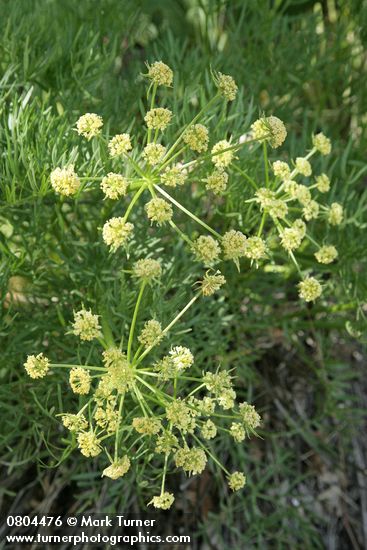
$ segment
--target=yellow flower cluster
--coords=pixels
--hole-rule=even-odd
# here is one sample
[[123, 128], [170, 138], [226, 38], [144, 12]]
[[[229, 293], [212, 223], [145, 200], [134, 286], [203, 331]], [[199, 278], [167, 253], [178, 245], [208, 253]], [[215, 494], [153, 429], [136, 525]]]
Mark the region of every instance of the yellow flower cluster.
[[88, 370], [82, 367], [76, 367], [71, 369], [69, 376], [69, 382], [73, 392], [77, 394], [84, 395], [89, 393], [91, 384], [91, 378], [90, 374]]
[[102, 475], [110, 478], [115, 480], [125, 475], [129, 471], [131, 463], [127, 455], [126, 455], [121, 458], [114, 460], [111, 465], [104, 469]]
[[330, 139], [326, 137], [323, 133], [319, 133], [315, 135], [314, 135], [312, 139], [313, 144], [314, 148], [318, 151], [323, 155], [327, 155], [330, 154], [331, 150], [331, 144]]
[[187, 178], [187, 173], [178, 165], [166, 168], [161, 175], [161, 181], [165, 186], [171, 187], [182, 186], [185, 182]]
[[170, 67], [161, 61], [157, 61], [151, 65], [147, 64], [148, 70], [148, 76], [156, 85], [160, 86], [164, 86], [171, 87], [173, 80], [173, 72]]
[[160, 262], [151, 258], [147, 258], [145, 259], [141, 259], [136, 262], [133, 267], [133, 272], [134, 276], [146, 282], [149, 282], [160, 277], [162, 273], [162, 268]]
[[115, 251], [119, 248], [126, 245], [132, 237], [134, 226], [131, 222], [125, 222], [124, 218], [120, 217], [113, 217], [104, 224], [102, 232], [103, 239], [106, 244], [110, 247], [111, 251]]
[[74, 312], [73, 333], [77, 336], [79, 336], [81, 340], [89, 341], [101, 336], [100, 327], [98, 319], [98, 315], [93, 314], [90, 310], [83, 309], [77, 312]]
[[152, 199], [145, 205], [145, 209], [149, 220], [155, 222], [159, 225], [165, 224], [163, 223], [170, 221], [173, 215], [173, 211], [171, 206], [168, 202], [163, 199], [157, 197]]
[[226, 189], [228, 181], [228, 174], [224, 170], [220, 169], [216, 169], [207, 177], [206, 182], [206, 188], [211, 191], [215, 194], [219, 195], [223, 193]]
[[150, 503], [148, 504], [151, 504], [156, 508], [164, 510], [168, 510], [172, 505], [175, 499], [173, 494], [168, 492], [162, 492], [162, 494], [158, 496], [154, 496]]
[[129, 134], [124, 133], [122, 134], [117, 134], [109, 141], [108, 146], [110, 153], [110, 157], [115, 157], [124, 155], [132, 149], [131, 139]]
[[50, 367], [50, 363], [49, 358], [45, 357], [43, 353], [39, 353], [37, 356], [33, 355], [28, 356], [26, 361], [24, 365], [26, 371], [29, 376], [34, 379], [43, 378], [48, 372]]
[[209, 134], [208, 130], [204, 125], [200, 124], [196, 124], [189, 127], [184, 133], [183, 138], [184, 142], [188, 145], [190, 149], [199, 153], [206, 151], [208, 147], [209, 138]]
[[76, 127], [78, 134], [84, 137], [89, 140], [96, 136], [100, 134], [103, 123], [102, 117], [96, 114], [92, 113], [86, 113], [79, 118], [76, 124]]
[[238, 89], [237, 85], [234, 79], [229, 75], [221, 74], [223, 73], [219, 72], [215, 75], [215, 82], [222, 96], [228, 101], [233, 101], [236, 97]]
[[318, 280], [313, 277], [308, 277], [299, 283], [299, 294], [301, 298], [308, 302], [316, 300], [320, 296], [322, 292], [322, 288]]
[[164, 156], [166, 152], [166, 148], [162, 145], [158, 143], [150, 143], [144, 148], [143, 153], [143, 157], [149, 165], [154, 166], [160, 163]]
[[203, 264], [208, 266], [212, 265], [218, 261], [220, 253], [220, 247], [217, 241], [213, 237], [209, 236], [201, 236], [193, 243], [193, 251], [197, 259], [203, 263]]
[[75, 195], [79, 189], [81, 184], [78, 175], [76, 174], [72, 165], [64, 168], [57, 167], [52, 173], [50, 177], [52, 186], [56, 193], [67, 196]]
[[281, 146], [286, 139], [287, 133], [284, 123], [278, 118], [274, 116], [270, 116], [259, 119], [253, 123], [251, 127], [253, 134], [253, 138], [257, 140], [265, 140], [269, 143], [272, 148], [277, 148]]
[[146, 322], [138, 338], [139, 342], [146, 348], [150, 347], [159, 343], [163, 336], [161, 323], [160, 323], [154, 319], [151, 319]]
[[102, 179], [101, 184], [101, 188], [106, 197], [115, 200], [122, 196], [126, 195], [128, 187], [128, 182], [126, 178], [122, 175], [110, 172]]
[[229, 166], [232, 161], [234, 157], [233, 151], [229, 142], [225, 140], [221, 140], [214, 145], [211, 151], [212, 161], [217, 168], [223, 168]]
[[167, 127], [170, 122], [172, 118], [172, 113], [169, 109], [163, 108], [153, 108], [147, 112], [144, 118], [146, 124], [149, 129], [159, 130], [163, 130]]
[[325, 245], [320, 248], [315, 254], [315, 256], [318, 262], [324, 264], [329, 264], [333, 262], [337, 257], [338, 253], [335, 247], [331, 245]]

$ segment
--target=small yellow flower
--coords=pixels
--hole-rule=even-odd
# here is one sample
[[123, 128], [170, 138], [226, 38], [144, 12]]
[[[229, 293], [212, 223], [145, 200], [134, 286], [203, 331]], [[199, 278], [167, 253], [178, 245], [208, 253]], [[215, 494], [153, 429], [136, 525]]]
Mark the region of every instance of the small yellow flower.
[[88, 140], [100, 134], [103, 123], [102, 117], [96, 114], [92, 113], [87, 113], [81, 116], [78, 120], [76, 124], [77, 132]]
[[237, 491], [241, 489], [245, 486], [246, 482], [246, 478], [244, 474], [240, 472], [233, 472], [228, 478], [228, 484], [231, 490], [233, 491]]
[[325, 245], [320, 248], [315, 254], [315, 256], [318, 262], [324, 264], [328, 264], [333, 262], [338, 256], [338, 252], [336, 248], [334, 246], [330, 245]]
[[196, 124], [189, 127], [185, 132], [183, 136], [183, 140], [189, 147], [192, 150], [200, 153], [206, 151], [208, 147], [209, 137], [208, 129], [204, 125], [200, 124]]
[[150, 165], [154, 166], [160, 163], [166, 153], [166, 149], [163, 145], [154, 143], [150, 143], [144, 148], [143, 153], [143, 157], [146, 161]]
[[299, 283], [298, 288], [299, 286], [299, 296], [307, 302], [313, 301], [317, 299], [322, 293], [322, 288], [319, 282], [313, 277], [308, 277]]
[[191, 411], [189, 407], [179, 398], [169, 403], [166, 407], [166, 416], [167, 420], [184, 433], [191, 431], [195, 427], [195, 423], [192, 417]]
[[148, 128], [151, 129], [156, 129], [163, 130], [167, 127], [170, 122], [172, 118], [172, 113], [169, 109], [163, 108], [155, 108], [148, 111], [145, 116], [144, 119]]
[[289, 179], [291, 171], [289, 166], [286, 162], [280, 161], [279, 160], [274, 162], [272, 166], [273, 168], [274, 175], [284, 181]]
[[130, 468], [130, 460], [127, 455], [126, 455], [121, 458], [114, 460], [111, 465], [104, 469], [102, 475], [110, 478], [114, 480], [119, 478], [123, 476], [127, 473]]
[[176, 467], [180, 467], [186, 472], [193, 475], [200, 474], [205, 468], [207, 460], [206, 454], [202, 449], [198, 448], [190, 448], [186, 447], [177, 450], [175, 454], [175, 461]]
[[278, 118], [274, 116], [270, 116], [259, 119], [253, 123], [251, 127], [253, 134], [253, 139], [259, 140], [266, 139], [269, 143], [272, 148], [277, 148], [282, 145], [286, 138], [287, 132], [284, 123]]
[[135, 417], [132, 422], [133, 428], [139, 433], [145, 435], [154, 435], [158, 434], [162, 427], [160, 420], [156, 418], [150, 417]]
[[131, 139], [129, 134], [124, 133], [122, 134], [118, 134], [111, 138], [108, 144], [109, 151], [111, 157], [121, 156], [125, 154], [132, 149]]
[[270, 216], [274, 219], [278, 218], [283, 219], [287, 216], [288, 212], [288, 207], [285, 201], [284, 201], [280, 199], [274, 199], [274, 200], [270, 202], [268, 208], [267, 208]]
[[214, 273], [215, 274], [206, 273], [203, 278], [200, 282], [200, 287], [202, 295], [206, 297], [213, 295], [216, 292], [226, 283], [225, 277], [221, 274], [219, 270]]
[[73, 333], [81, 338], [79, 339], [86, 341], [90, 341], [101, 336], [100, 327], [98, 319], [98, 315], [92, 314], [91, 310], [83, 309], [77, 312], [74, 312]]
[[266, 255], [266, 243], [262, 238], [255, 236], [248, 238], [246, 242], [245, 256], [250, 259], [255, 261], [265, 257]]
[[300, 184], [299, 183], [295, 189], [295, 198], [304, 206], [308, 204], [311, 200], [311, 193], [309, 189], [304, 185]]
[[214, 194], [219, 195], [223, 193], [226, 189], [228, 181], [228, 174], [222, 169], [216, 169], [208, 176], [206, 180], [206, 188], [214, 193]]
[[161, 324], [157, 321], [152, 319], [146, 322], [137, 340], [146, 348], [150, 347], [159, 343], [163, 336], [162, 333], [162, 328]]
[[80, 367], [76, 367], [71, 369], [69, 376], [69, 382], [73, 392], [77, 394], [84, 395], [89, 393], [90, 389], [91, 381], [91, 377], [89, 372], [87, 369]]
[[217, 432], [217, 428], [214, 423], [210, 420], [207, 420], [203, 425], [201, 428], [201, 434], [204, 439], [208, 440], [212, 439], [216, 436]]
[[159, 226], [166, 222], [171, 220], [173, 215], [173, 211], [171, 206], [168, 202], [163, 199], [159, 198], [153, 198], [145, 205], [145, 209], [148, 217], [152, 222], [156, 222]]
[[239, 413], [246, 429], [253, 431], [260, 425], [261, 421], [261, 417], [257, 412], [254, 406], [246, 402], [244, 402], [239, 404]]
[[148, 70], [148, 76], [156, 85], [171, 87], [173, 80], [173, 72], [170, 67], [161, 61], [157, 61], [151, 65], [147, 64]]
[[325, 174], [324, 173], [316, 177], [316, 182], [317, 188], [321, 193], [325, 193], [329, 191], [330, 187], [330, 181], [329, 177]]
[[128, 182], [126, 178], [122, 175], [110, 172], [102, 179], [100, 187], [107, 198], [115, 200], [122, 196], [126, 195], [127, 190], [128, 186]]
[[169, 358], [173, 365], [176, 372], [179, 373], [183, 371], [192, 366], [193, 362], [194, 362], [194, 358], [191, 352], [188, 348], [181, 346], [176, 346], [170, 350], [169, 354]]
[[233, 422], [230, 428], [230, 432], [233, 438], [236, 442], [241, 442], [245, 439], [246, 435], [246, 433], [245, 429], [241, 423], [237, 422]]
[[330, 139], [326, 137], [323, 133], [319, 133], [315, 135], [312, 138], [313, 145], [317, 151], [318, 151], [323, 155], [328, 155], [331, 151], [331, 143]]
[[281, 234], [281, 245], [289, 252], [299, 248], [301, 244], [304, 236], [300, 230], [293, 226], [292, 227], [284, 229]]
[[39, 353], [37, 356], [33, 355], [27, 356], [27, 360], [24, 364], [24, 368], [29, 376], [34, 379], [43, 378], [47, 373], [50, 367], [50, 363], [49, 358], [45, 357], [43, 353]]
[[225, 388], [217, 398], [217, 401], [220, 407], [221, 407], [225, 410], [231, 409], [234, 407], [236, 395], [235, 391], [231, 388]]
[[132, 237], [134, 226], [132, 223], [127, 222], [126, 223], [122, 217], [114, 217], [109, 220], [104, 224], [102, 232], [103, 239], [105, 243], [109, 246], [111, 251], [115, 252], [118, 248], [127, 244], [127, 243]]
[[301, 174], [307, 177], [311, 175], [312, 173], [312, 168], [310, 163], [306, 158], [302, 157], [297, 157], [295, 162], [296, 170]]
[[342, 223], [343, 219], [343, 206], [338, 203], [335, 202], [331, 204], [331, 205], [328, 212], [328, 222], [332, 225], [339, 225]]
[[94, 457], [101, 453], [101, 449], [100, 444], [97, 436], [92, 432], [85, 432], [79, 434], [77, 439], [79, 448], [82, 454], [87, 457]]
[[312, 219], [316, 219], [318, 217], [319, 211], [319, 205], [316, 201], [312, 200], [311, 200], [304, 206], [303, 211], [303, 215], [308, 222]]
[[148, 259], [143, 259], [136, 261], [133, 267], [133, 275], [138, 278], [146, 282], [152, 281], [154, 279], [161, 277], [162, 272], [162, 268], [160, 262], [151, 258], [146, 258]]
[[69, 196], [74, 195], [79, 190], [80, 184], [79, 176], [75, 173], [73, 165], [69, 166], [64, 168], [57, 167], [51, 174], [50, 177], [52, 186], [55, 191], [56, 192], [62, 195]]
[[176, 436], [169, 431], [165, 431], [163, 434], [158, 437], [156, 441], [155, 452], [162, 454], [167, 454], [171, 453], [174, 449], [178, 447], [178, 440]]
[[224, 389], [232, 389], [232, 384], [231, 377], [229, 373], [223, 370], [215, 373], [210, 372], [206, 372], [203, 377], [203, 382], [208, 391], [218, 397], [223, 393]]
[[222, 240], [222, 245], [224, 253], [224, 258], [230, 260], [235, 260], [246, 255], [246, 242], [247, 240], [245, 235], [239, 231], [234, 230], [230, 230], [223, 235]]
[[261, 208], [261, 210], [266, 209], [273, 205], [275, 200], [277, 200], [276, 197], [275, 192], [269, 189], [265, 188], [260, 188], [256, 191], [255, 196], [255, 201], [259, 203]]
[[201, 236], [194, 242], [193, 249], [194, 253], [198, 261], [200, 261], [209, 266], [214, 264], [218, 260], [220, 253], [220, 247], [217, 241], [213, 237], [209, 236]]
[[217, 168], [223, 168], [228, 166], [232, 161], [234, 157], [233, 150], [228, 150], [232, 145], [226, 140], [221, 140], [214, 145], [211, 151], [212, 157], [212, 161]]
[[170, 509], [175, 499], [173, 494], [168, 492], [163, 492], [162, 494], [158, 496], [154, 496], [152, 500], [147, 504], [150, 505], [152, 504], [155, 508], [166, 510]]
[[238, 88], [234, 79], [229, 75], [221, 74], [223, 73], [219, 72], [214, 76], [215, 83], [221, 94], [227, 101], [233, 101], [236, 97]]
[[182, 186], [185, 182], [187, 178], [187, 172], [178, 165], [166, 168], [162, 174], [160, 175], [162, 183], [170, 187]]
[[83, 414], [64, 414], [62, 417], [62, 422], [65, 428], [72, 432], [78, 432], [86, 430], [88, 427], [88, 422]]

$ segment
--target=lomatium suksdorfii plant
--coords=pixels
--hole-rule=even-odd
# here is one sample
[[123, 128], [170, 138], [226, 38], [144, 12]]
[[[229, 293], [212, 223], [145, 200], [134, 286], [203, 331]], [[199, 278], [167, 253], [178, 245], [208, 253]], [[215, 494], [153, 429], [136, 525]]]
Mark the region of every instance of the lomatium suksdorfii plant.
[[209, 299], [226, 281], [219, 271], [207, 272], [199, 283], [193, 297], [164, 329], [158, 319], [148, 319], [137, 334], [136, 330], [139, 310], [144, 293], [162, 276], [161, 263], [151, 258], [136, 261], [131, 272], [138, 284], [137, 297], [125, 349], [112, 343], [110, 334], [105, 335], [98, 315], [84, 308], [75, 313], [71, 332], [85, 342], [98, 341], [100, 345], [100, 362], [94, 365], [54, 364], [42, 353], [28, 357], [24, 368], [33, 379], [42, 378], [57, 369], [68, 369], [70, 389], [83, 399], [79, 411], [61, 414], [62, 422], [83, 455], [92, 458], [104, 452], [107, 464], [102, 474], [114, 480], [124, 476], [132, 466], [138, 468], [148, 452], [154, 455], [149, 462], [161, 467], [161, 491], [149, 502], [157, 508], [169, 509], [175, 498], [165, 487], [167, 470], [173, 466], [180, 468], [189, 475], [199, 474], [205, 469], [208, 458], [224, 471], [232, 491], [239, 491], [246, 483], [245, 475], [240, 471], [229, 472], [211, 450], [210, 441], [220, 432], [225, 432], [236, 442], [241, 443], [245, 437], [255, 433], [261, 419], [253, 406], [245, 401], [236, 405], [231, 373], [225, 370], [208, 371], [195, 378], [190, 371], [195, 360], [192, 351], [176, 342], [158, 361], [152, 362], [150, 354], [154, 347], [159, 346], [173, 327], [199, 298]]
[[[158, 87], [172, 87], [174, 73], [165, 63], [157, 62], [147, 66], [149, 108], [144, 117], [146, 128], [145, 138], [141, 142], [126, 132], [114, 136], [107, 140], [102, 135], [103, 120], [98, 114], [88, 113], [80, 117], [76, 124], [76, 131], [87, 140], [97, 139], [108, 148], [110, 158], [116, 172], [107, 167], [104, 176], [80, 177], [72, 166], [57, 167], [51, 174], [51, 184], [56, 193], [66, 196], [78, 195], [98, 181], [106, 199], [118, 201], [127, 195], [132, 196], [126, 209], [121, 206], [121, 215], [107, 220], [102, 231], [103, 240], [113, 253], [121, 247], [128, 249], [134, 234], [134, 225], [129, 219], [133, 210], [142, 198], [147, 221], [154, 225], [167, 225], [184, 239], [196, 260], [209, 268], [223, 260], [233, 260], [239, 268], [240, 258], [246, 258], [256, 266], [272, 257], [264, 230], [271, 232], [272, 225], [264, 223], [270, 218], [279, 236], [279, 247], [284, 249], [300, 274], [299, 296], [306, 301], [314, 301], [322, 294], [322, 285], [318, 278], [310, 275], [310, 269], [303, 274], [294, 253], [307, 240], [314, 248], [315, 263], [329, 264], [337, 258], [337, 251], [332, 244], [316, 242], [306, 224], [317, 218], [324, 218], [326, 224], [339, 225], [343, 219], [343, 207], [336, 202], [326, 206], [315, 199], [329, 191], [330, 182], [326, 173], [317, 174], [312, 183], [304, 184], [298, 180], [303, 177], [310, 179], [312, 175], [311, 159], [315, 154], [328, 155], [331, 150], [330, 140], [321, 133], [312, 136], [312, 149], [303, 157], [296, 157], [292, 166], [281, 160], [274, 160], [271, 171], [268, 159], [268, 148], [278, 149], [286, 139], [287, 131], [282, 121], [274, 116], [262, 117], [252, 124], [249, 132], [238, 136], [225, 137], [216, 143], [210, 144], [210, 130], [205, 121], [218, 104], [236, 99], [237, 85], [232, 77], [221, 73], [212, 73], [217, 92], [187, 125], [177, 129], [175, 142], [165, 142], [165, 130], [175, 123], [174, 113], [168, 107], [156, 106]], [[242, 175], [245, 182], [254, 188], [254, 199], [262, 212], [257, 233], [247, 236], [236, 227], [222, 234], [184, 206], [184, 197], [192, 183], [202, 185], [206, 194], [221, 195], [226, 193], [232, 173]], [[252, 147], [261, 143], [265, 169], [264, 182], [258, 183], [248, 176], [235, 153], [244, 147]], [[193, 239], [174, 222], [175, 208], [196, 222], [204, 233]], [[203, 167], [208, 168], [205, 176], [201, 176]], [[171, 189], [176, 191], [173, 198]]]
[[[275, 251], [283, 251], [299, 272], [298, 292], [301, 299], [311, 302], [320, 297], [323, 286], [317, 271], [317, 264], [331, 264], [339, 254], [331, 242], [318, 242], [312, 233], [312, 221], [317, 218], [326, 225], [337, 226], [343, 221], [343, 208], [339, 203], [324, 204], [318, 200], [329, 192], [330, 180], [326, 173], [313, 174], [311, 161], [315, 155], [328, 155], [332, 149], [329, 139], [321, 133], [311, 136], [310, 150], [290, 163], [278, 159], [268, 160], [269, 151], [279, 149], [288, 135], [284, 123], [275, 116], [263, 116], [237, 136], [223, 135], [219, 141], [212, 143], [210, 124], [215, 110], [236, 99], [237, 85], [232, 77], [221, 73], [212, 73], [217, 91], [189, 123], [176, 129], [171, 143], [166, 140], [167, 130], [175, 127], [175, 114], [165, 105], [157, 105], [160, 87], [172, 87], [174, 73], [165, 63], [155, 62], [147, 68], [149, 106], [144, 116], [146, 130], [143, 138], [124, 132], [108, 138], [103, 136], [103, 120], [98, 114], [88, 113], [80, 117], [76, 124], [78, 135], [109, 151], [107, 166], [98, 165], [98, 176], [79, 176], [72, 165], [57, 167], [51, 172], [51, 184], [55, 192], [66, 197], [79, 195], [99, 184], [107, 201], [117, 201], [122, 214], [106, 220], [102, 230], [103, 240], [113, 254], [122, 247], [128, 252], [134, 242], [134, 211], [143, 202], [147, 225], [164, 226], [184, 240], [195, 259], [211, 269], [223, 260], [234, 261], [239, 270], [242, 257], [255, 269], [270, 262]], [[136, 341], [135, 328], [142, 295], [161, 273], [161, 265], [151, 258], [137, 260], [132, 272], [140, 282], [126, 350], [104, 340], [97, 315], [83, 309], [75, 314], [73, 330], [83, 341], [98, 339], [104, 349], [100, 365], [55, 365], [41, 354], [29, 357], [25, 365], [28, 373], [35, 378], [45, 376], [50, 368], [70, 368], [70, 386], [75, 393], [88, 396], [79, 412], [62, 415], [63, 425], [72, 432], [82, 453], [90, 458], [105, 452], [110, 463], [102, 473], [114, 479], [126, 474], [132, 462], [139, 468], [139, 458], [152, 448], [162, 464], [162, 492], [151, 500], [155, 507], [169, 508], [175, 498], [165, 490], [166, 473], [172, 462], [189, 474], [202, 473], [208, 457], [226, 472], [231, 489], [238, 490], [245, 484], [245, 475], [239, 472], [229, 473], [211, 451], [208, 441], [216, 436], [217, 431], [224, 430], [239, 443], [259, 426], [260, 418], [253, 406], [246, 403], [236, 405], [231, 376], [227, 371], [207, 372], [197, 379], [189, 373], [194, 359], [191, 351], [175, 342], [169, 352], [153, 365], [149, 361], [150, 351], [162, 341], [172, 327], [199, 296], [209, 296], [225, 282], [219, 271], [207, 271], [195, 296], [165, 329], [156, 318], [148, 321]], [[212, 197], [230, 194], [230, 180], [234, 175], [253, 188], [253, 196], [243, 200], [258, 209], [258, 227], [251, 235], [242, 227], [228, 227], [222, 234], [184, 205], [186, 195], [199, 187]], [[255, 155], [261, 152], [264, 169], [264, 181], [258, 182], [249, 176], [238, 155], [245, 146]], [[312, 246], [315, 262], [304, 271], [297, 258], [297, 250]], [[184, 214], [195, 223], [196, 229], [190, 234], [176, 223], [175, 212]], [[230, 425], [224, 428], [217, 420], [229, 419]], [[124, 206], [127, 196], [131, 200]]]

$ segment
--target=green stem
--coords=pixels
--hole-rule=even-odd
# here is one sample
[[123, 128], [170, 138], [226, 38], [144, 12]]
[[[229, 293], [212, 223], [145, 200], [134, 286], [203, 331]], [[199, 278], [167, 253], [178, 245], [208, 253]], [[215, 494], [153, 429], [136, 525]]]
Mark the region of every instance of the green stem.
[[165, 191], [159, 186], [156, 184], [153, 186], [165, 197], [173, 204], [182, 211], [190, 217], [200, 225], [219, 239], [221, 239], [221, 235], [204, 222], [174, 199]]
[[130, 213], [132, 210], [135, 204], [139, 198], [142, 193], [143, 193], [147, 186], [143, 184], [137, 191], [131, 200], [129, 205], [127, 209], [123, 218], [124, 222], [126, 222]]
[[189, 237], [179, 229], [179, 227], [171, 220], [170, 219], [169, 223], [174, 230], [179, 234], [182, 239], [186, 241], [189, 245], [191, 248], [193, 245], [193, 243]]
[[221, 469], [225, 472], [228, 477], [230, 474], [229, 472], [219, 461], [208, 449], [207, 447], [203, 445], [201, 441], [193, 434], [192, 435], [192, 436], [196, 441], [203, 449], [212, 459], [219, 467]]
[[121, 415], [124, 399], [125, 394], [122, 394], [120, 398], [119, 408], [118, 413], [118, 420], [116, 432], [115, 441], [114, 458], [116, 461], [118, 454], [118, 447], [119, 431], [120, 425]]
[[169, 455], [167, 454], [166, 453], [165, 457], [163, 473], [162, 479], [161, 490], [161, 496], [164, 492], [166, 475], [167, 471], [168, 461]]
[[[150, 109], [151, 110], [154, 108], [155, 100], [157, 89], [157, 83], [154, 83], [153, 86], [152, 94], [151, 98]], [[151, 135], [152, 131], [149, 127], [148, 131], [147, 142], [149, 144], [151, 140]]]
[[103, 367], [98, 367], [86, 365], [63, 364], [57, 364], [51, 363], [50, 365], [51, 369], [52, 367], [63, 368], [72, 368], [79, 367], [90, 370], [106, 371], [107, 370]]
[[144, 291], [145, 288], [147, 283], [143, 281], [140, 288], [137, 300], [135, 306], [134, 310], [133, 317], [130, 329], [128, 341], [127, 356], [128, 363], [130, 363], [132, 346], [135, 328], [138, 313], [139, 309], [142, 299]]
[[266, 219], [267, 215], [267, 211], [264, 211], [262, 215], [262, 217], [260, 225], [257, 236], [260, 237], [262, 233]]
[[165, 156], [164, 161], [168, 160], [170, 157], [182, 140], [185, 132], [198, 121], [205, 111], [207, 111], [212, 105], [220, 96], [220, 94], [216, 94], [199, 112], [191, 121], [185, 128], [168, 151]]
[[258, 142], [266, 139], [269, 136], [264, 136], [261, 140], [257, 139], [253, 138], [255, 139], [248, 140], [242, 143], [238, 143], [234, 145], [224, 149], [222, 149], [214, 153], [211, 152], [204, 155], [194, 160], [187, 163], [182, 166], [184, 168], [188, 167], [200, 161], [200, 162], [208, 158], [211, 158], [215, 156], [219, 155], [228, 151], [231, 151], [238, 150], [244, 146], [250, 144], [254, 142]]
[[126, 153], [125, 155], [128, 160], [131, 164], [135, 170], [144, 180], [146, 179], [146, 175], [141, 169], [137, 163], [130, 155]]
[[[190, 301], [181, 311], [163, 330], [161, 336], [162, 336], [168, 332], [178, 321], [184, 314], [193, 304], [199, 297], [200, 295], [198, 292]], [[138, 358], [134, 366], [138, 366], [145, 357], [147, 356], [154, 346], [155, 345], [152, 345], [147, 348]]]
[[180, 155], [187, 149], [187, 145], [185, 145], [177, 152], [162, 164], [158, 166], [158, 172], [161, 172], [168, 164], [172, 163], [172, 161]]
[[249, 176], [241, 169], [236, 165], [234, 163], [232, 166], [234, 170], [235, 170], [245, 178], [255, 190], [258, 190], [258, 187], [254, 180]]
[[145, 409], [142, 398], [140, 392], [136, 386], [137, 385], [134, 385], [133, 390], [135, 395], [142, 410], [144, 416], [147, 417], [148, 417], [148, 415]]
[[269, 187], [269, 169], [268, 164], [267, 145], [266, 141], [267, 140], [263, 141], [263, 151], [264, 159], [265, 177], [265, 181], [266, 187]]

